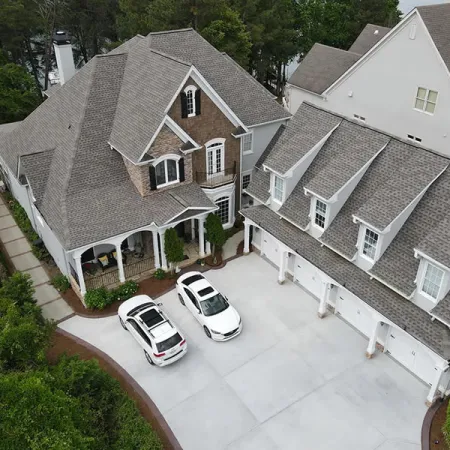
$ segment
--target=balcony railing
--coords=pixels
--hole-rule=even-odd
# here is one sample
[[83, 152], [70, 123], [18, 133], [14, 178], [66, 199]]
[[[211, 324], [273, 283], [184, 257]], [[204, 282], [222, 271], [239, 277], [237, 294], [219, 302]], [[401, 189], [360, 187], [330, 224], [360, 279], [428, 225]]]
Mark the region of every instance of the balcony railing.
[[196, 171], [196, 182], [201, 186], [207, 188], [211, 188], [230, 183], [234, 181], [236, 176], [236, 162], [234, 162], [233, 166], [226, 168], [221, 171], [213, 173]]

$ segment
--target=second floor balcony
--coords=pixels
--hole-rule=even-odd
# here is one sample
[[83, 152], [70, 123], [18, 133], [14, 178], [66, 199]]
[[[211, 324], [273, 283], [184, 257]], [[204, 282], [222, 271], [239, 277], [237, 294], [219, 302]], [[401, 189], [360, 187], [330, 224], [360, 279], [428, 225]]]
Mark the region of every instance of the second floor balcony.
[[206, 188], [215, 188], [219, 186], [235, 182], [237, 171], [237, 165], [235, 160], [233, 165], [224, 169], [224, 170], [213, 172], [203, 172], [195, 171], [195, 180], [201, 187]]

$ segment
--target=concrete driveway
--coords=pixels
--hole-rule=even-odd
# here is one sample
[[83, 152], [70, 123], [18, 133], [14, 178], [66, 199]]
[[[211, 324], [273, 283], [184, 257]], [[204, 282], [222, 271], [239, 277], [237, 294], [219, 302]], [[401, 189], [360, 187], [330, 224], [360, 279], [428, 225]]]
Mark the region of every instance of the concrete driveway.
[[186, 335], [189, 347], [188, 356], [167, 368], [156, 368], [148, 365], [140, 348], [129, 334], [120, 327], [117, 317], [98, 319], [74, 317], [60, 324], [61, 328], [93, 344], [113, 358], [135, 378], [157, 405], [185, 450], [267, 450], [271, 449], [320, 450], [419, 450], [421, 424], [426, 410], [424, 403], [427, 392], [426, 387], [386, 355], [378, 354], [370, 361], [363, 356], [368, 341], [338, 317], [331, 315], [322, 320], [317, 318], [317, 301], [290, 281], [281, 287], [277, 283], [277, 272], [270, 264], [255, 254], [229, 262], [224, 269], [209, 272], [205, 275], [224, 292], [242, 316], [244, 328], [240, 337], [224, 343], [216, 343], [207, 339], [197, 322], [179, 302], [175, 290], [161, 297], [164, 308]]

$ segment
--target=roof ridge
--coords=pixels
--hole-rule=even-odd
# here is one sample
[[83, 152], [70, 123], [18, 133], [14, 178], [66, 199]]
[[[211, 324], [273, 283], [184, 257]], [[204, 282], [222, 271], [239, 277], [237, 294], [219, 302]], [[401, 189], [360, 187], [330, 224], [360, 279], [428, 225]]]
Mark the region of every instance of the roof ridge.
[[327, 45], [316, 42], [313, 47], [315, 46], [319, 46], [324, 47], [338, 51], [348, 54], [359, 56], [363, 56], [359, 53], [354, 52]]
[[192, 27], [188, 27], [190, 28], [185, 28], [172, 30], [168, 30], [155, 32], [151, 32], [146, 36], [165, 34], [176, 33], [180, 32], [195, 31]]
[[161, 51], [155, 49], [151, 47], [149, 47], [150, 51], [151, 52], [172, 60], [181, 64], [191, 67], [193, 65], [192, 64], [188, 62]]

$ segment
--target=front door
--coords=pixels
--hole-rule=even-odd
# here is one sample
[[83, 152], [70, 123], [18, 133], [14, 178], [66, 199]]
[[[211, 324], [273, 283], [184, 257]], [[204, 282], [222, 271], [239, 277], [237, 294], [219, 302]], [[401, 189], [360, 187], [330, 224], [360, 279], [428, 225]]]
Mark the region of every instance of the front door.
[[208, 178], [211, 178], [220, 175], [223, 170], [224, 164], [224, 158], [223, 151], [224, 147], [222, 143], [217, 143], [215, 144], [211, 144], [207, 149], [207, 172]]

